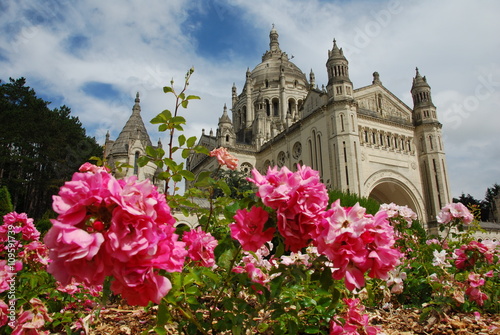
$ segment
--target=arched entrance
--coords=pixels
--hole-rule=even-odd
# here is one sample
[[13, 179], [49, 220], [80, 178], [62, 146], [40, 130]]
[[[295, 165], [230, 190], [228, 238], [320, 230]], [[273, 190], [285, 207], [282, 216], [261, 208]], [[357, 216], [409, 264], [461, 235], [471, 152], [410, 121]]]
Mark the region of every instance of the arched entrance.
[[370, 192], [369, 197], [372, 198], [380, 203], [394, 203], [401, 206], [405, 205], [416, 211], [417, 207], [418, 207], [412, 199], [410, 195], [407, 191], [397, 184], [393, 182], [386, 181], [379, 184]]
[[365, 183], [366, 189], [366, 196], [375, 200], [382, 204], [383, 203], [394, 203], [401, 206], [407, 206], [413, 210], [417, 215], [421, 223], [425, 223], [426, 219], [426, 213], [423, 200], [420, 194], [410, 181], [400, 174], [392, 171], [381, 171], [371, 176]]

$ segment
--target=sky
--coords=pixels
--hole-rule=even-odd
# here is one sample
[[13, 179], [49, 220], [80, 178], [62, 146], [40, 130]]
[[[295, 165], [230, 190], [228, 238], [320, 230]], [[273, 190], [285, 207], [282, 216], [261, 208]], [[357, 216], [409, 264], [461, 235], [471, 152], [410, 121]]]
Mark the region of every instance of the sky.
[[131, 114], [136, 92], [140, 94], [142, 115], [153, 143], [167, 138], [148, 122], [164, 109], [173, 109], [172, 96], [164, 94], [162, 88], [174, 80], [174, 87], [180, 91], [186, 72], [193, 66], [195, 71], [191, 78], [188, 93], [200, 96], [201, 100], [192, 100], [182, 115], [187, 118], [186, 136], [201, 136], [202, 129], [215, 131], [224, 106], [231, 107], [231, 89], [234, 83], [239, 94], [243, 88], [246, 70], [254, 68], [269, 47], [269, 33], [274, 23], [279, 35], [280, 47], [305, 74], [314, 71], [318, 86], [327, 85], [326, 60], [335, 38], [349, 61], [350, 78], [356, 88], [371, 84], [373, 71], [379, 72], [382, 84], [412, 108], [410, 90], [416, 67], [427, 78], [442, 127], [452, 197], [465, 193], [481, 201], [487, 189], [500, 181], [500, 43], [499, 1], [431, 0], [410, 1], [396, 0], [363, 1], [291, 0], [147, 0], [93, 0], [81, 1], [59, 0], [0, 0], [0, 79], [5, 82], [12, 78], [25, 77], [29, 86], [54, 109], [66, 104], [80, 120], [88, 133], [103, 145], [107, 131], [114, 140]]

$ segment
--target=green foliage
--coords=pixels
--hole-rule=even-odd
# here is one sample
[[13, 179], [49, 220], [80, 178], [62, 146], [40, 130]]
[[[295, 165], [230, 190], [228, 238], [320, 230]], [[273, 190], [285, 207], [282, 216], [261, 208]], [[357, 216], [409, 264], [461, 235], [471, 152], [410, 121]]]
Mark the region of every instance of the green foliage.
[[88, 157], [102, 155], [102, 149], [93, 138], [88, 137], [78, 118], [71, 115], [70, 107], [64, 106], [53, 109], [48, 108], [50, 103], [37, 97], [35, 91], [27, 86], [24, 77], [16, 80], [12, 79], [8, 83], [0, 81], [0, 185], [7, 186], [11, 194], [14, 207], [19, 212], [26, 212], [36, 219], [41, 217], [51, 206], [52, 197], [63, 183], [71, 177], [81, 164], [87, 161]]
[[0, 217], [2, 217], [6, 214], [12, 212], [14, 209], [12, 203], [10, 194], [6, 186], [2, 186], [1, 188], [0, 186]]
[[[182, 133], [177, 139], [179, 145], [174, 145], [174, 137], [175, 131], [183, 131], [186, 121], [184, 117], [179, 114], [180, 108], [187, 108], [189, 101], [200, 99], [197, 95], [186, 95], [186, 91], [189, 84], [189, 80], [195, 69], [191, 68], [186, 75], [184, 85], [180, 93], [177, 93], [173, 85], [175, 81], [171, 80], [171, 86], [167, 86], [163, 88], [164, 93], [170, 93], [174, 95], [175, 99], [175, 108], [173, 113], [169, 110], [164, 110], [156, 116], [150, 121], [153, 124], [158, 124], [158, 130], [161, 132], [167, 132], [169, 136], [168, 149], [167, 153], [161, 148], [156, 148], [150, 147], [146, 148], [146, 156], [140, 157], [138, 162], [139, 166], [144, 166], [150, 162], [155, 164], [160, 168], [165, 170], [159, 174], [158, 178], [166, 181], [166, 193], [171, 193], [173, 196], [178, 190], [177, 184], [184, 179], [190, 181], [194, 180], [195, 176], [189, 171], [184, 168], [184, 162], [178, 163], [172, 158], [174, 153], [182, 149], [181, 156], [184, 160], [192, 153], [199, 153], [208, 154], [208, 150], [202, 146], [196, 145], [196, 137], [186, 138]], [[172, 187], [169, 182], [173, 182]]]
[[496, 208], [495, 198], [500, 192], [500, 184], [496, 183], [491, 187], [487, 188], [484, 200], [481, 204], [481, 212], [482, 216], [481, 216], [483, 221], [492, 221], [496, 218], [497, 222], [500, 218], [499, 217], [495, 218], [493, 217], [493, 211], [497, 211], [499, 214], [500, 209]]
[[329, 190], [328, 193], [331, 204], [339, 198], [341, 206], [347, 207], [351, 207], [358, 203], [362, 207], [366, 208], [366, 213], [371, 214], [375, 214], [378, 212], [380, 205], [378, 202], [371, 198], [361, 197], [356, 194], [340, 191], [342, 190]]
[[215, 173], [214, 179], [223, 180], [226, 184], [221, 184], [221, 188], [216, 188], [212, 197], [217, 198], [223, 196], [228, 196], [233, 199], [243, 199], [254, 194], [253, 185], [246, 179], [248, 176], [245, 172], [236, 170], [222, 169], [218, 169]]
[[51, 219], [55, 219], [58, 215], [51, 209], [50, 209], [43, 214], [42, 218], [37, 221], [36, 223], [36, 227], [39, 232], [40, 232], [41, 236], [44, 236], [48, 230], [52, 227]]
[[[31, 302], [32, 299], [38, 299], [47, 309], [47, 313], [53, 321], [48, 321], [43, 325], [43, 329], [51, 333], [60, 333], [73, 334], [72, 328], [76, 320], [85, 318], [95, 307], [98, 311], [99, 294], [91, 293], [87, 289], [79, 284], [77, 292], [71, 294], [58, 289], [58, 284], [52, 275], [47, 272], [45, 263], [40, 259], [46, 257], [44, 248], [33, 250], [27, 246], [35, 244], [43, 246], [38, 240], [24, 240], [22, 232], [14, 234], [8, 234], [9, 238], [5, 243], [6, 249], [0, 250], [0, 259], [7, 261], [9, 266], [1, 269], [4, 274], [14, 273], [9, 289], [0, 292], [0, 299], [8, 304], [15, 303], [16, 321], [20, 316], [22, 311], [28, 311], [35, 308]], [[8, 325], [0, 326], [0, 334], [11, 334], [12, 328]], [[21, 269], [13, 271], [15, 262], [23, 263]], [[7, 280], [8, 276], [1, 279]], [[31, 322], [29, 318], [25, 322]], [[40, 226], [38, 222], [35, 226]], [[8, 243], [14, 241], [17, 243]]]

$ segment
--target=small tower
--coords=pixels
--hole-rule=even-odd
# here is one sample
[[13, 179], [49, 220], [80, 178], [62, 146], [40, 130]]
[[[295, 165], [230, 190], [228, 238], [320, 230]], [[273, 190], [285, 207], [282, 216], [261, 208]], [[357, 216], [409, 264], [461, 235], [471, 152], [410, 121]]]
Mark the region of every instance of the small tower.
[[310, 89], [315, 89], [316, 87], [315, 79], [315, 75], [312, 69], [311, 70], [309, 76], [310, 85]]
[[219, 119], [218, 127], [217, 132], [217, 138], [218, 146], [226, 147], [232, 147], [235, 145], [236, 137], [234, 130], [233, 124], [228, 116], [226, 104], [224, 104], [223, 115]]
[[353, 85], [349, 77], [349, 71], [348, 62], [345, 56], [344, 56], [342, 48], [339, 49], [334, 38], [333, 43], [333, 49], [328, 51], [328, 59], [326, 64], [328, 75], [328, 79], [327, 90], [329, 98], [333, 98], [334, 101], [349, 99], [352, 99]]
[[[138, 163], [139, 157], [145, 156], [147, 146], [153, 146], [148, 133], [141, 116], [141, 110], [139, 93], [136, 93], [135, 103], [132, 109], [132, 113], [115, 141], [110, 140], [108, 134], [106, 137], [106, 149], [105, 153], [106, 159], [112, 170], [113, 175], [118, 178], [128, 177], [134, 175], [141, 181], [147, 179], [151, 180], [159, 189], [162, 193], [164, 190], [164, 186], [162, 182], [156, 179], [159, 172], [158, 168], [154, 163], [150, 162], [146, 165], [141, 167]], [[125, 164], [131, 167], [125, 167], [117, 170], [116, 166]]]
[[382, 85], [382, 82], [380, 80], [380, 76], [378, 72], [374, 72], [373, 75], [373, 79], [372, 84], [375, 85]]
[[444, 150], [441, 131], [442, 125], [438, 120], [435, 107], [432, 101], [431, 94], [431, 89], [425, 77], [421, 76], [417, 68], [411, 91], [414, 106], [413, 109], [413, 122], [415, 126], [415, 137], [417, 146], [418, 158], [420, 162], [421, 171], [420, 171], [423, 183], [425, 199], [429, 217], [427, 219], [432, 229], [432, 224], [435, 223], [435, 217], [443, 206], [451, 201]]
[[270, 41], [270, 49], [268, 49], [272, 52], [281, 52], [278, 39], [279, 35], [273, 24], [269, 35]]

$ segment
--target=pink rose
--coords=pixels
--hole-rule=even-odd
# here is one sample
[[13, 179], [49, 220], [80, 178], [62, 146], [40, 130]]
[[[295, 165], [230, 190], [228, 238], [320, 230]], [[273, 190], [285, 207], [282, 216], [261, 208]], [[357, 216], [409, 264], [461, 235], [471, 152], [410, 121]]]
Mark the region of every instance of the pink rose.
[[52, 318], [48, 314], [47, 308], [40, 299], [36, 298], [32, 298], [30, 301], [32, 308], [31, 310], [23, 311], [20, 314], [20, 315], [16, 321], [16, 325], [11, 335], [19, 335], [23, 334], [32, 335], [37, 335], [48, 334], [48, 332], [42, 331], [40, 330], [46, 322], [51, 322]]
[[276, 210], [278, 218], [278, 229], [280, 233], [285, 239], [285, 244], [288, 250], [296, 252], [305, 247], [309, 244], [310, 240], [315, 238], [319, 233], [319, 224], [322, 219], [322, 214], [328, 203], [328, 196], [325, 185], [320, 182], [319, 173], [313, 170], [309, 167], [299, 165], [296, 172], [291, 172], [288, 168], [284, 167], [279, 170], [275, 166], [273, 169], [269, 168], [266, 176], [262, 176], [255, 168], [252, 172], [253, 178], [247, 179], [258, 186], [257, 196], [261, 198], [264, 204]]
[[107, 253], [113, 258], [121, 262], [126, 262], [138, 255], [154, 255], [156, 247], [159, 241], [156, 224], [147, 217], [138, 217], [130, 214], [118, 207], [114, 213], [110, 227], [105, 233], [106, 241], [105, 245]]
[[4, 224], [0, 228], [0, 241], [7, 241], [7, 237], [9, 229], [15, 233], [15, 234], [22, 233], [22, 239], [28, 241], [38, 240], [40, 236], [40, 232], [36, 228], [34, 224], [34, 220], [28, 217], [26, 213], [11, 212], [7, 214], [3, 217]]
[[137, 267], [130, 269], [120, 267], [120, 273], [116, 273], [115, 280], [111, 283], [111, 290], [117, 294], [121, 294], [124, 299], [131, 305], [147, 306], [150, 301], [159, 304], [164, 296], [171, 290], [171, 282], [165, 277], [154, 273], [151, 268], [143, 268]]
[[197, 228], [184, 233], [182, 239], [188, 249], [188, 257], [193, 261], [201, 263], [202, 266], [211, 268], [211, 267], [215, 266], [214, 250], [218, 244], [217, 240], [209, 233], [202, 231], [200, 227]]
[[80, 166], [79, 171], [82, 172], [88, 172], [97, 173], [102, 171], [105, 172], [110, 172], [110, 169], [104, 166], [100, 167], [95, 165], [88, 162], [87, 162]]
[[483, 306], [484, 305], [484, 301], [488, 299], [488, 295], [483, 292], [478, 288], [476, 287], [471, 286], [469, 287], [468, 287], [465, 293], [469, 298], [472, 301], [476, 302], [479, 306]]
[[2, 300], [0, 300], [0, 328], [8, 323], [8, 305]]
[[130, 304], [145, 304], [149, 301], [159, 302], [171, 287], [167, 279], [157, 274], [157, 270], [165, 270], [169, 272], [182, 271], [186, 255], [185, 242], [179, 241], [174, 226], [175, 222], [165, 198], [148, 180], [138, 182], [135, 176], [117, 181], [106, 169], [84, 164], [79, 173], [75, 173], [71, 181], [65, 183], [54, 198], [53, 208], [59, 215], [44, 240], [50, 250], [49, 255], [52, 261], [47, 270], [64, 285], [76, 281], [88, 286], [97, 286], [102, 285], [106, 276], [114, 276], [112, 288], [116, 293], [121, 293]]
[[340, 202], [336, 201], [330, 210], [325, 213], [324, 219], [321, 223], [321, 232], [315, 240], [318, 252], [327, 256], [333, 263], [332, 275], [334, 279], [344, 279], [346, 287], [350, 290], [363, 287], [365, 283], [364, 275], [365, 271], [372, 277], [384, 279], [388, 279], [388, 273], [394, 269], [400, 262], [402, 255], [394, 246], [394, 230], [387, 220], [387, 215], [386, 211], [380, 211], [374, 216], [365, 214], [365, 209], [357, 205], [351, 208], [344, 208], [340, 206]]
[[466, 207], [461, 203], [450, 203], [443, 207], [437, 217], [437, 221], [441, 224], [446, 224], [450, 222], [455, 219], [462, 220], [465, 225], [469, 225], [473, 221], [474, 217]]
[[96, 257], [104, 241], [104, 236], [100, 233], [89, 233], [83, 230], [69, 225], [65, 225], [56, 220], [52, 220], [53, 226], [43, 240], [49, 249], [49, 257], [53, 260], [46, 270], [65, 286], [71, 282], [71, 277], [75, 277], [79, 281], [91, 284], [101, 284], [106, 274], [104, 270], [105, 266], [101, 257]]
[[108, 173], [102, 171], [97, 173], [75, 173], [71, 181], [66, 182], [59, 190], [59, 194], [53, 197], [53, 208], [55, 212], [59, 214], [58, 220], [67, 224], [77, 226], [81, 228], [85, 225], [88, 215], [99, 217], [99, 221], [108, 222], [111, 214], [116, 205], [113, 199], [118, 198], [117, 194], [122, 190], [117, 180]]
[[233, 156], [228, 152], [226, 148], [222, 147], [215, 149], [210, 152], [210, 157], [216, 157], [220, 165], [224, 165], [228, 167], [228, 168], [232, 170], [236, 170], [238, 161], [238, 159]]
[[262, 207], [252, 207], [249, 212], [247, 209], [238, 210], [234, 216], [235, 222], [230, 224], [229, 226], [232, 238], [236, 239], [241, 243], [243, 250], [251, 251], [255, 252], [263, 246], [267, 242], [271, 240], [275, 232], [275, 228], [269, 228], [264, 231], [264, 227], [268, 219], [269, 215]]

